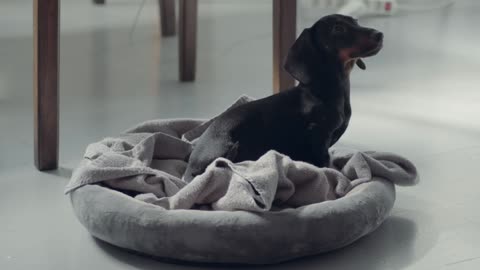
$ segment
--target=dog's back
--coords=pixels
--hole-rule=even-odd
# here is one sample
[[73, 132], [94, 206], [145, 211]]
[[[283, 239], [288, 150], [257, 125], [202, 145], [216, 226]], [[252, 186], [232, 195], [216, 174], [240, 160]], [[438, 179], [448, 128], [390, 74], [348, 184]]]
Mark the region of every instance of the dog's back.
[[195, 176], [203, 172], [212, 161], [219, 157], [225, 157], [234, 162], [239, 162], [247, 160], [256, 160], [269, 150], [275, 150], [296, 159], [304, 160], [308, 154], [306, 139], [309, 122], [304, 110], [303, 91], [295, 88], [290, 90], [245, 104], [227, 111], [218, 117], [198, 140], [191, 155], [185, 176], [185, 180], [189, 181]]

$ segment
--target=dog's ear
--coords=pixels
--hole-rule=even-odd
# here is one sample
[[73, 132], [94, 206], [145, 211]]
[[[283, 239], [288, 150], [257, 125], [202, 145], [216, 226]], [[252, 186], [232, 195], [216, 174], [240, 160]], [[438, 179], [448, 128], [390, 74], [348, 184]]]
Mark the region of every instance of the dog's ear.
[[312, 80], [313, 72], [316, 64], [318, 66], [319, 63], [314, 63], [318, 58], [318, 50], [315, 45], [312, 37], [311, 28], [306, 28], [301, 34], [290, 49], [284, 63], [284, 69], [292, 76], [301, 83], [305, 84], [309, 84]]

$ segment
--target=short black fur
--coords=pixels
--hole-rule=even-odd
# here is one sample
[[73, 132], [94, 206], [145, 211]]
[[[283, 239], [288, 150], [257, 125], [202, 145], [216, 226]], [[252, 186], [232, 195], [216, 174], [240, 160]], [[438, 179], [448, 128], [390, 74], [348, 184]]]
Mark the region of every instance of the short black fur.
[[287, 155], [294, 160], [306, 161], [319, 167], [329, 166], [328, 148], [337, 142], [347, 128], [351, 115], [349, 74], [355, 63], [364, 70], [364, 63], [360, 58], [374, 55], [382, 48], [383, 34], [373, 29], [361, 27], [354, 19], [340, 15], [330, 15], [321, 19], [310, 28], [304, 30], [290, 50], [284, 66], [285, 70], [299, 81], [299, 85], [278, 94], [244, 104], [227, 111], [218, 117], [198, 140], [190, 156], [184, 179], [189, 182], [197, 175], [203, 173], [208, 165], [218, 157], [225, 157], [234, 162], [257, 159], [271, 149]]

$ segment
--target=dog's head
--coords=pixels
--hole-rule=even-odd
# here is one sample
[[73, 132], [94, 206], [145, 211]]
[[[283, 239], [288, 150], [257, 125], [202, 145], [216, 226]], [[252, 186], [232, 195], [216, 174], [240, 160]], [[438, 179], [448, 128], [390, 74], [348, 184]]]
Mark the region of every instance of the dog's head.
[[321, 68], [330, 68], [326, 62], [336, 61], [341, 64], [348, 74], [355, 64], [362, 69], [366, 68], [364, 62], [360, 59], [375, 55], [381, 50], [383, 43], [383, 34], [377, 30], [360, 26], [356, 20], [350, 17], [341, 15], [330, 15], [320, 19], [310, 28], [304, 30], [291, 48], [286, 59], [284, 67], [295, 79], [304, 84], [310, 84]]

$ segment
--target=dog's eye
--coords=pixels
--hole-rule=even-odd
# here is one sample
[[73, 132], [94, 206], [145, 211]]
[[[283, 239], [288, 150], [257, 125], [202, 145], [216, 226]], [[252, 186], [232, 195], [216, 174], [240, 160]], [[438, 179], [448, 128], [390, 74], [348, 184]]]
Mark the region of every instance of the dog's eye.
[[346, 32], [346, 28], [342, 25], [334, 25], [334, 26], [332, 30], [333, 33], [336, 34], [342, 34]]

